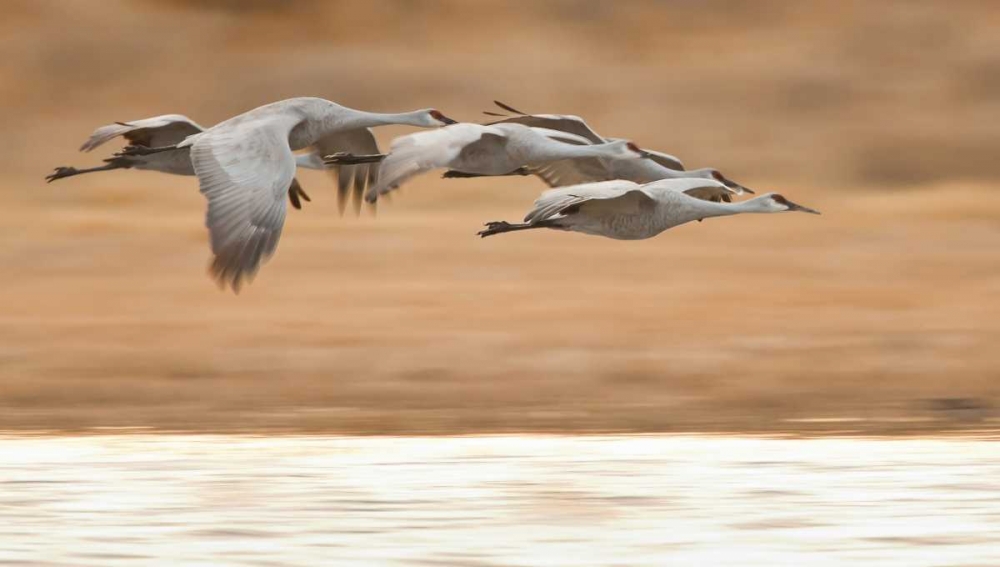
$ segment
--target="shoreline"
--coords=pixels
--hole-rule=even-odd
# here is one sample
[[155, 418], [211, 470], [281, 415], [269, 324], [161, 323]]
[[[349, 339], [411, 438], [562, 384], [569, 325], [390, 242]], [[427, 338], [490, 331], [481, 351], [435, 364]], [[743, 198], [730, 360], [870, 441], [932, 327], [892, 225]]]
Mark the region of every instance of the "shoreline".
[[34, 419], [13, 420], [7, 412], [0, 419], [0, 436], [176, 435], [411, 437], [518, 436], [705, 436], [779, 438], [966, 438], [1000, 439], [1000, 418], [991, 417], [977, 420], [964, 420], [945, 417], [931, 418], [921, 416], [874, 418], [786, 418], [752, 424], [750, 419], [731, 419], [710, 423], [694, 419], [673, 425], [639, 427], [608, 421], [601, 425], [590, 426], [561, 423], [526, 422], [522, 424], [463, 425], [456, 415], [450, 423], [439, 415], [434, 420], [413, 418], [409, 423], [399, 423], [400, 413], [392, 413], [394, 425], [373, 426], [370, 421], [330, 420], [320, 421], [306, 416], [317, 412], [308, 409], [297, 420], [287, 410], [279, 420], [272, 412], [241, 411], [209, 421], [155, 418], [145, 422], [98, 420], [69, 412], [36, 412]]

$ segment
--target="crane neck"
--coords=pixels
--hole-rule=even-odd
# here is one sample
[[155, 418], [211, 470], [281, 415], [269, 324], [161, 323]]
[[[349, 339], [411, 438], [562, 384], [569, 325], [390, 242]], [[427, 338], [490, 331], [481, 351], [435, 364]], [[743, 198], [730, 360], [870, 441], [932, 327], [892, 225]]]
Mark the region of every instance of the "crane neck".
[[747, 213], [765, 213], [776, 212], [770, 207], [768, 202], [770, 198], [767, 194], [746, 200], [734, 203], [722, 203], [710, 201], [699, 200], [700, 213], [704, 213], [704, 217], [726, 216]]
[[399, 113], [379, 113], [363, 111], [354, 111], [353, 121], [357, 123], [359, 127], [370, 127], [388, 125], [399, 125], [426, 126], [426, 113], [422, 111], [415, 111]]

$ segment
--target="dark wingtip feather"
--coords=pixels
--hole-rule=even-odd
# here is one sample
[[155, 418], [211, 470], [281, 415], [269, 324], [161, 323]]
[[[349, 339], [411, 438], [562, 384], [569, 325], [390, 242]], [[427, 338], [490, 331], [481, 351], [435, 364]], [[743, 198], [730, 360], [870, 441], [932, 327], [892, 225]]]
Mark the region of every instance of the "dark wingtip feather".
[[512, 107], [500, 101], [494, 100], [494, 104], [503, 109], [516, 114], [523, 115], [527, 115], [527, 113], [523, 112]]
[[298, 182], [294, 177], [287, 192], [291, 204], [296, 210], [301, 210], [300, 191], [303, 195], [305, 193], [301, 191], [301, 187]]
[[349, 189], [352, 178], [353, 169], [343, 166], [335, 166], [328, 169], [335, 178], [337, 182], [337, 202], [339, 215], [343, 216], [345, 211], [348, 199], [350, 194]]
[[372, 166], [363, 166], [358, 168], [355, 172], [352, 194], [352, 203], [355, 215], [356, 216], [360, 215], [363, 201], [363, 197], [367, 187], [367, 184], [371, 177], [370, 172]]

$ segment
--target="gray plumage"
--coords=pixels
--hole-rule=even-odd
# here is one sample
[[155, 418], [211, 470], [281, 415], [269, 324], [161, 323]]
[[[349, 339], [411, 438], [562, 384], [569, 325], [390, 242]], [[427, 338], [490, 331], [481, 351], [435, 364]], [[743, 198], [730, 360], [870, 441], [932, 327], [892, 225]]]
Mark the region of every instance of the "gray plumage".
[[621, 141], [589, 145], [575, 134], [515, 124], [484, 125], [468, 123], [461, 123], [432, 131], [415, 133], [395, 139], [379, 168], [378, 181], [366, 194], [366, 200], [373, 202], [380, 196], [397, 188], [411, 178], [432, 169], [447, 168], [464, 176], [490, 176], [509, 175], [525, 168], [541, 166], [552, 161], [583, 158], [606, 157], [610, 159], [637, 160], [643, 157], [643, 152], [629, 142]]
[[[432, 108], [397, 114], [372, 113], [350, 109], [320, 98], [300, 97], [268, 104], [231, 118], [201, 133], [190, 136], [175, 147], [190, 148], [191, 161], [208, 204], [207, 222], [214, 259], [209, 270], [220, 284], [238, 292], [243, 283], [253, 278], [262, 263], [275, 252], [285, 219], [284, 195], [292, 181], [295, 169], [294, 151], [311, 148], [323, 155], [340, 151], [341, 144], [364, 146], [371, 135], [367, 128], [389, 124], [405, 124], [422, 127], [439, 127], [454, 122]], [[366, 169], [363, 179], [369, 179]]]
[[501, 221], [486, 223], [487, 228], [479, 233], [483, 237], [510, 231], [543, 228], [571, 231], [623, 240], [634, 240], [650, 238], [670, 228], [689, 222], [711, 217], [750, 213], [770, 213], [790, 211], [799, 211], [819, 214], [814, 210], [792, 203], [779, 194], [771, 193], [737, 203], [722, 202], [721, 196], [735, 191], [718, 181], [696, 179], [667, 179], [641, 185], [627, 180], [617, 180], [591, 183], [549, 190], [542, 194], [520, 224], [514, 224]]
[[[597, 158], [555, 161], [531, 169], [530, 173], [536, 175], [552, 188], [608, 180], [623, 179], [639, 183], [648, 183], [662, 179], [696, 178], [709, 179], [723, 183], [734, 190], [733, 194], [754, 193], [747, 188], [726, 178], [716, 168], [705, 168], [686, 170], [680, 159], [672, 155], [644, 148], [647, 160], [621, 160]], [[493, 101], [501, 108], [515, 115], [509, 116], [490, 112], [486, 114], [503, 118], [488, 124], [508, 124], [513, 123], [568, 132], [583, 138], [590, 144], [608, 143], [619, 139], [601, 136], [579, 116], [555, 114], [527, 114], [498, 101]], [[722, 200], [732, 200], [728, 194], [721, 197]]]
[[[116, 138], [124, 138], [129, 145], [149, 148], [176, 145], [189, 136], [203, 132], [203, 127], [184, 115], [169, 114], [144, 119], [114, 123], [97, 128], [79, 149], [83, 152], [89, 152]], [[135, 169], [187, 176], [195, 175], [188, 149], [184, 148], [144, 155], [125, 155], [119, 154], [104, 160], [105, 165], [86, 169], [71, 167], [59, 167], [45, 179], [49, 182], [86, 173], [119, 169]], [[326, 169], [317, 152], [296, 156], [296, 166], [309, 169]], [[301, 199], [311, 200], [296, 179], [289, 186], [288, 197], [295, 208], [301, 208]]]

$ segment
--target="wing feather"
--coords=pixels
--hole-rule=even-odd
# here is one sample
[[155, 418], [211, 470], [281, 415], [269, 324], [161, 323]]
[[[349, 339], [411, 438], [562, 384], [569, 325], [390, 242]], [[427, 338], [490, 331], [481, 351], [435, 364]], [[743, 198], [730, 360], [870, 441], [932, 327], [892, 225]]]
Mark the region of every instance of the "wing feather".
[[610, 180], [615, 179], [599, 158], [579, 158], [575, 159], [554, 161], [538, 167], [532, 168], [530, 172], [538, 177], [550, 187], [559, 187]]
[[685, 167], [681, 160], [675, 156], [661, 152], [649, 150], [646, 150], [651, 160], [667, 168], [679, 171], [684, 171]]
[[534, 208], [526, 215], [524, 222], [532, 223], [560, 218], [568, 208], [591, 201], [611, 201], [624, 198], [631, 193], [636, 192], [643, 194], [630, 197], [628, 199], [640, 199], [651, 200], [649, 196], [643, 193], [640, 185], [626, 180], [614, 180], [601, 182], [576, 185], [546, 191], [534, 202]]
[[97, 128], [81, 147], [80, 151], [88, 152], [117, 137], [123, 136], [133, 145], [141, 145], [149, 147], [159, 147], [171, 145], [181, 142], [190, 135], [202, 132], [203, 128], [192, 120], [183, 115], [171, 114], [132, 121], [110, 124]]
[[716, 202], [731, 202], [733, 197], [742, 194], [737, 191], [717, 181], [698, 178], [677, 178], [660, 180], [645, 184], [643, 187], [649, 190], [667, 190], [682, 193], [688, 196], [702, 200]]
[[[331, 168], [337, 180], [339, 209], [342, 214], [349, 199], [353, 201], [355, 213], [360, 212], [361, 202], [362, 197], [371, 180], [377, 179], [378, 164], [337, 165]], [[378, 154], [379, 150], [376, 139], [369, 127], [338, 132], [320, 139], [315, 145], [318, 154], [323, 156], [341, 152], [359, 155]]]
[[192, 164], [199, 179], [201, 191], [209, 201], [206, 222], [210, 235], [211, 247], [214, 257], [210, 270], [219, 283], [238, 292], [244, 281], [251, 280], [263, 262], [275, 252], [283, 227], [286, 211], [285, 198], [294, 177], [296, 162], [288, 143], [288, 135], [299, 119], [293, 116], [278, 115], [262, 119], [223, 124], [204, 133], [195, 140], [191, 147]]
[[556, 115], [540, 114], [538, 115], [519, 115], [488, 123], [490, 125], [510, 123], [520, 124], [536, 128], [540, 128], [565, 132], [583, 138], [593, 144], [599, 144], [608, 141], [599, 135], [580, 117], [569, 115]]
[[420, 132], [396, 138], [392, 143], [389, 153], [379, 166], [377, 182], [366, 191], [365, 200], [373, 203], [381, 196], [397, 188], [412, 177], [434, 169], [448, 167], [464, 153], [468, 157], [477, 152], [493, 152], [493, 146], [502, 145], [506, 139], [501, 131], [482, 125], [466, 123], [461, 123], [433, 130]]

